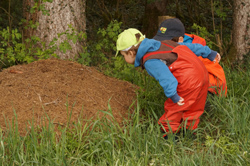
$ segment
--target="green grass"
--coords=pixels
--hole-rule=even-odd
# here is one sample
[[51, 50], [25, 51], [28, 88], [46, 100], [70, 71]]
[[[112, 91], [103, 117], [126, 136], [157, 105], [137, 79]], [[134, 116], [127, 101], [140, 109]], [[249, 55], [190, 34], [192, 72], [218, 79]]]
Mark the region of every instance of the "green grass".
[[[55, 127], [52, 122], [49, 125], [38, 130], [32, 127], [30, 133], [21, 137], [17, 131], [11, 128], [4, 132], [0, 132], [0, 165], [54, 165], [68, 165], [133, 166], [161, 166], [165, 165], [178, 166], [182, 165], [189, 166], [202, 166], [206, 165], [210, 166], [239, 165], [245, 166], [250, 164], [250, 113], [249, 109], [250, 97], [250, 71], [234, 70], [224, 67], [227, 74], [228, 94], [227, 98], [209, 97], [210, 106], [201, 117], [201, 121], [198, 129], [196, 130], [197, 138], [193, 139], [189, 137], [180, 137], [178, 142], [172, 141], [172, 139], [164, 140], [157, 122], [163, 111], [163, 103], [165, 99], [164, 95], [157, 83], [150, 78], [143, 75], [143, 73], [134, 73], [140, 78], [133, 82], [141, 86], [147, 91], [141, 93], [138, 97], [139, 100], [130, 121], [125, 120], [126, 128], [112, 122], [112, 107], [106, 114], [111, 120], [105, 118], [87, 122], [84, 126], [81, 119], [73, 124], [60, 129], [62, 134], [59, 138], [54, 129]], [[15, 124], [15, 118], [11, 123]]]

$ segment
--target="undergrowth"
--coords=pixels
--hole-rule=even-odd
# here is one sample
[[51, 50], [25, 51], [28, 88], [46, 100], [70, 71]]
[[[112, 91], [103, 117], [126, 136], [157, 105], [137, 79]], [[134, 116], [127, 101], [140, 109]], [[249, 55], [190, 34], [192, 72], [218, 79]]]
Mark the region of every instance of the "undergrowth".
[[[104, 112], [108, 118], [104, 118], [95, 120], [87, 120], [84, 125], [81, 116], [78, 121], [60, 128], [60, 136], [55, 131], [55, 127], [52, 120], [46, 127], [36, 129], [33, 126], [26, 136], [20, 136], [16, 128], [17, 127], [15, 117], [12, 122], [6, 122], [7, 124], [14, 124], [15, 128], [10, 127], [6, 130], [1, 130], [0, 135], [0, 163], [3, 165], [104, 165], [127, 165], [131, 166], [146, 165], [156, 166], [161, 165], [250, 165], [250, 135], [249, 131], [250, 121], [249, 105], [250, 93], [250, 74], [249, 70], [232, 70], [224, 66], [224, 68], [227, 78], [228, 90], [228, 94], [226, 98], [222, 98], [209, 96], [208, 100], [210, 104], [209, 109], [202, 115], [200, 124], [196, 132], [197, 138], [186, 137], [180, 136], [178, 142], [171, 139], [167, 141], [164, 139], [157, 122], [163, 111], [163, 105], [165, 98], [162, 92], [158, 92], [158, 85], [141, 71], [135, 70], [131, 77], [135, 77], [133, 82], [143, 87], [145, 91], [141, 91], [138, 97], [138, 102], [133, 113], [130, 118], [124, 118], [124, 125], [120, 125], [115, 122], [112, 113], [112, 109], [109, 105], [109, 111]], [[244, 73], [244, 81], [241, 80]], [[144, 116], [140, 116], [143, 111]]]

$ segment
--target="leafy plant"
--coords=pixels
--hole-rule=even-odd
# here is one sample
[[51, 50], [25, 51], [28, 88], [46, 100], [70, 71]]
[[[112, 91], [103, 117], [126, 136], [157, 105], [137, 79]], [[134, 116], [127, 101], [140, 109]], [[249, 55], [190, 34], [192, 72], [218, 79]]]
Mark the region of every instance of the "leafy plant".
[[192, 29], [193, 29], [195, 30], [197, 35], [205, 39], [206, 41], [206, 45], [210, 47], [211, 49], [213, 45], [214, 44], [213, 39], [214, 41], [214, 36], [208, 32], [209, 31], [205, 28], [207, 27], [202, 27], [198, 25], [195, 23], [194, 23], [192, 27]]
[[[59, 47], [59, 51], [61, 51], [65, 53], [66, 51], [71, 49], [71, 47], [69, 43], [71, 40], [74, 44], [78, 41], [82, 41], [85, 37], [86, 39], [86, 34], [82, 32], [78, 33], [76, 31], [71, 25], [69, 25], [69, 29], [62, 33], [58, 34], [58, 38], [54, 38], [48, 45], [40, 39], [41, 38], [35, 36], [31, 36], [31, 37], [22, 42], [22, 36], [20, 32], [16, 29], [10, 31], [9, 27], [0, 31], [1, 44], [0, 47], [0, 58], [1, 66], [3, 67], [7, 67], [20, 63], [29, 63], [35, 61], [35, 60], [46, 59], [53, 57], [58, 57], [56, 53], [56, 52]], [[63, 40], [57, 47], [57, 41], [64, 35], [66, 35], [66, 40]]]
[[18, 62], [25, 62], [29, 63], [35, 60], [34, 59], [30, 54], [26, 54], [31, 50], [27, 50], [25, 46], [22, 42], [21, 40], [22, 36], [18, 31], [17, 29], [11, 30], [11, 32], [8, 26], [7, 28], [0, 31], [1, 44], [0, 47], [0, 56], [1, 66], [6, 67], [13, 65]]
[[224, 135], [219, 137], [217, 140], [208, 135], [207, 137], [206, 135], [206, 140], [205, 145], [208, 147], [210, 147], [214, 145], [222, 150], [222, 154], [232, 154], [230, 155], [235, 154], [233, 155], [239, 154], [240, 150], [239, 151], [239, 146], [235, 143], [227, 136]]
[[107, 28], [100, 28], [97, 33], [98, 42], [88, 41], [83, 53], [80, 54], [80, 58], [78, 60], [79, 63], [82, 63], [86, 65], [94, 65], [94, 66], [98, 65], [102, 65], [106, 63], [111, 59], [109, 58], [115, 55], [116, 47], [116, 45], [115, 45], [118, 35], [121, 31], [120, 27], [122, 23], [115, 20], [113, 20], [108, 26]]

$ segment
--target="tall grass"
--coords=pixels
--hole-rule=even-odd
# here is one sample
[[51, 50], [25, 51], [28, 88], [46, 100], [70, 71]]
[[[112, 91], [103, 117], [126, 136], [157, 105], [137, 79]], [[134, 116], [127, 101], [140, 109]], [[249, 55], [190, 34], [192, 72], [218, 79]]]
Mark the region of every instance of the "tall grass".
[[[164, 94], [155, 90], [159, 88], [154, 81], [139, 75], [137, 79], [147, 79], [147, 86], [142, 87], [148, 92], [141, 92], [138, 98], [138, 102], [133, 113], [130, 118], [124, 118], [124, 126], [113, 122], [112, 107], [104, 114], [110, 118], [105, 118], [89, 121], [83, 125], [81, 117], [77, 122], [60, 129], [60, 137], [55, 131], [55, 127], [52, 120], [48, 125], [37, 130], [33, 126], [26, 136], [20, 136], [18, 132], [10, 127], [8, 130], [0, 132], [0, 161], [1, 165], [77, 165], [126, 166], [144, 166], [183, 165], [187, 166], [200, 165], [207, 165], [211, 166], [224, 165], [250, 165], [250, 113], [249, 109], [250, 91], [250, 71], [234, 70], [224, 67], [227, 74], [228, 94], [227, 98], [222, 98], [209, 96], [208, 101], [210, 105], [201, 118], [201, 122], [196, 132], [198, 138], [192, 138], [188, 136], [180, 137], [178, 141], [172, 141], [175, 139], [164, 140], [157, 122], [163, 111]], [[70, 107], [67, 107], [69, 114], [70, 116]]]

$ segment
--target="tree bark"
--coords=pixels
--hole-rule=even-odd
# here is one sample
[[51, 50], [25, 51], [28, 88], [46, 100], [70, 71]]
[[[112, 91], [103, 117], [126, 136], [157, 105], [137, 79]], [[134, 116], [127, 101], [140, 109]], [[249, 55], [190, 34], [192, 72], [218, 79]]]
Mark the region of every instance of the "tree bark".
[[147, 2], [149, 1], [145, 0], [145, 11], [144, 15], [143, 26], [142, 30], [141, 30], [143, 34], [147, 34], [147, 37], [150, 38], [154, 37], [157, 32], [158, 28], [158, 16], [163, 16], [168, 15], [166, 6], [168, 5], [168, 1], [170, 0], [160, 0]]
[[250, 14], [249, 16], [250, 10], [250, 1], [248, 0], [234, 0], [234, 14], [233, 33], [233, 43], [237, 51], [237, 55], [236, 56], [238, 60], [243, 60], [243, 56], [249, 52], [250, 46]]
[[[82, 31], [85, 32], [86, 26], [85, 8], [86, 4], [86, 0], [54, 0], [50, 3], [45, 1], [45, 3], [40, 0], [38, 5], [44, 4], [45, 9], [48, 10], [49, 15], [42, 14], [42, 11], [38, 11], [38, 9], [35, 13], [31, 13], [25, 9], [24, 15], [27, 21], [33, 21], [33, 23], [38, 22], [39, 26], [35, 29], [28, 28], [28, 29], [24, 31], [24, 36], [25, 38], [29, 37], [33, 35], [37, 36], [48, 45], [54, 38], [58, 38], [58, 34], [65, 32], [69, 29], [68, 25], [71, 24], [76, 30], [78, 32]], [[56, 54], [62, 59], [74, 59], [74, 57], [79, 55], [82, 50], [82, 43], [78, 42], [75, 45], [71, 40], [69, 42], [73, 50], [68, 50], [65, 54], [57, 49]], [[35, 4], [34, 0], [24, 0], [23, 2], [24, 8], [31, 7]], [[65, 35], [62, 35], [59, 41], [57, 41], [57, 46], [61, 41], [67, 40]]]

